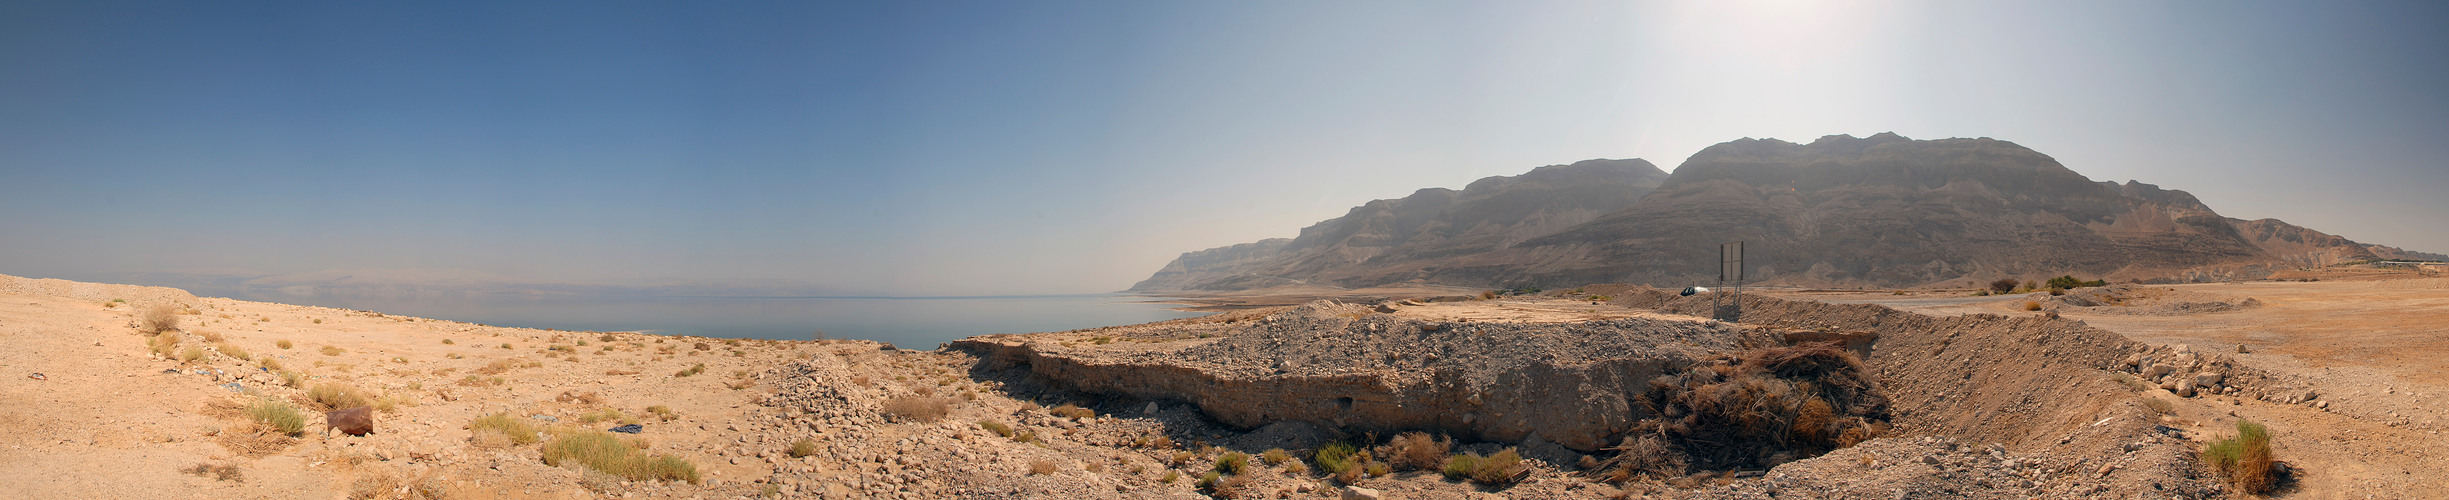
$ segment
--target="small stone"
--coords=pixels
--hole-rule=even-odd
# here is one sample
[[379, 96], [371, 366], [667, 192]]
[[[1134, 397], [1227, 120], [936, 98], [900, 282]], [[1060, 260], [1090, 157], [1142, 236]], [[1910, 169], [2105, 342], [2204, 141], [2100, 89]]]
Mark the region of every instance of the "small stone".
[[1379, 500], [1382, 498], [1381, 494], [1378, 490], [1353, 486], [1345, 486], [1341, 491], [1341, 500]]

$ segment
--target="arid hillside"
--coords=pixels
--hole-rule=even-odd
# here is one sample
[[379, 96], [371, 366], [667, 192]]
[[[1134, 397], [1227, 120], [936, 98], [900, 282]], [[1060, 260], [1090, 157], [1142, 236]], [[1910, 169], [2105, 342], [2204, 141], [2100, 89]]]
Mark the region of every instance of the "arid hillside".
[[[2263, 277], [2276, 270], [2380, 258], [2420, 258], [2429, 254], [2365, 244], [2272, 219], [2246, 221], [2224, 217], [2186, 192], [2135, 182], [2094, 181], [2031, 149], [1995, 139], [1914, 140], [1884, 132], [1863, 139], [1836, 134], [1803, 145], [1771, 139], [1745, 139], [1712, 146], [1691, 157], [1634, 203], [1571, 225], [1517, 224], [1459, 245], [1443, 239], [1407, 239], [1406, 227], [1456, 228], [1452, 225], [1409, 223], [1401, 204], [1381, 200], [1354, 210], [1353, 215], [1315, 225], [1290, 243], [1277, 240], [1190, 253], [1134, 288], [1139, 291], [1220, 291], [1300, 284], [1358, 288], [1408, 282], [1493, 288], [1552, 287], [1598, 282], [1624, 282], [1673, 287], [1715, 281], [1718, 243], [1746, 240], [1748, 269], [1754, 282], [1808, 286], [1965, 286], [2005, 277], [2031, 279], [2070, 274], [2124, 281], [2180, 282]], [[1469, 220], [1488, 207], [1466, 204], [1437, 205], [1439, 221]]]

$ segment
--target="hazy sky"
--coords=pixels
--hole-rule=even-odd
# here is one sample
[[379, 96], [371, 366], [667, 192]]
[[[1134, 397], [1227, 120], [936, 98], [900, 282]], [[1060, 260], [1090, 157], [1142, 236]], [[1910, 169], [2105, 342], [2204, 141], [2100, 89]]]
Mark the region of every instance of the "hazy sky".
[[2190, 191], [2229, 217], [2280, 219], [2367, 242], [2449, 253], [2449, 11], [2437, 2], [1657, 2], [860, 2], [838, 6], [736, 2], [141, 2], [0, 0], [0, 273], [48, 277], [124, 271], [302, 272], [329, 269], [460, 269], [525, 279], [615, 282], [670, 278], [807, 280], [851, 292], [911, 295], [1094, 292], [1127, 288], [1181, 252], [1292, 234], [1367, 200], [1590, 158], [1644, 158], [1669, 169], [1706, 145], [1749, 136], [1805, 141], [1829, 134], [2004, 138], [2038, 150], [2097, 180], [2137, 180]]

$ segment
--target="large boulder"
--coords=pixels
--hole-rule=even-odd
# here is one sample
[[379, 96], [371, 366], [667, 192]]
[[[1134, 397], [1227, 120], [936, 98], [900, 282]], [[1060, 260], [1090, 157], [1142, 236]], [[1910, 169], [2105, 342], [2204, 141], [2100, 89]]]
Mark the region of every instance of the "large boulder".
[[327, 422], [328, 430], [337, 430], [345, 434], [355, 436], [363, 436], [371, 433], [374, 428], [373, 413], [371, 407], [360, 407], [332, 411], [327, 413]]

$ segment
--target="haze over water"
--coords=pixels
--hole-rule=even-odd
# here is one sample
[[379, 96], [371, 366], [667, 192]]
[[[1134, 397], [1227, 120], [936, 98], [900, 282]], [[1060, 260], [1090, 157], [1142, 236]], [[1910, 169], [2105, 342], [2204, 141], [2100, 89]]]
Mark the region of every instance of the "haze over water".
[[1169, 310], [1170, 305], [1145, 302], [1143, 296], [1116, 294], [900, 298], [896, 297], [670, 297], [484, 294], [292, 294], [276, 290], [241, 288], [190, 288], [198, 296], [217, 296], [245, 300], [334, 307], [500, 326], [588, 331], [636, 331], [672, 335], [809, 341], [819, 330], [828, 338], [878, 340], [904, 348], [927, 350], [963, 337], [1001, 333], [1028, 333], [1131, 324], [1197, 316], [1205, 313]]

